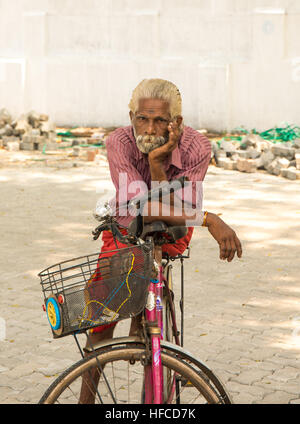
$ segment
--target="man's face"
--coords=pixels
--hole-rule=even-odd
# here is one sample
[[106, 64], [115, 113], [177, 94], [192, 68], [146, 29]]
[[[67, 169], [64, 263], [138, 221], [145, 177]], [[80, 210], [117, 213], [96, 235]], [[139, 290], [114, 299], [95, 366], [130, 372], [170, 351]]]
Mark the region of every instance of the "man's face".
[[136, 140], [137, 146], [141, 152], [147, 154], [151, 151], [161, 146], [167, 142], [169, 133], [168, 130], [168, 125], [171, 120], [170, 110], [168, 102], [158, 99], [149, 99], [140, 99], [138, 109], [134, 115], [131, 111], [130, 116], [132, 123]]

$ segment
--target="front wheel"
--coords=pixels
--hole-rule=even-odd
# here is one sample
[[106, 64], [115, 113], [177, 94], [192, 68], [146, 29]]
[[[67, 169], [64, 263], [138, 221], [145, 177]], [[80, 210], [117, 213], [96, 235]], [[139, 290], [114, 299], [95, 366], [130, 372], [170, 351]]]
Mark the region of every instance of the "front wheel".
[[[141, 403], [143, 388], [145, 359], [147, 355], [144, 344], [129, 343], [121, 345], [117, 344], [97, 350], [95, 354], [79, 361], [67, 370], [52, 383], [39, 402], [43, 404], [64, 403], [68, 404], [75, 403], [80, 403], [80, 394], [82, 379], [96, 370], [98, 374], [98, 388], [94, 387], [93, 381], [85, 381], [91, 392], [96, 403], [117, 403], [126, 404]], [[162, 365], [167, 368], [171, 379], [176, 378], [179, 384], [180, 391], [168, 399], [173, 403], [195, 404], [208, 403], [230, 403], [229, 398], [224, 391], [219, 391], [209, 378], [203, 374], [197, 365], [197, 361], [193, 362], [190, 357], [179, 351], [173, 351], [162, 344], [161, 351]]]

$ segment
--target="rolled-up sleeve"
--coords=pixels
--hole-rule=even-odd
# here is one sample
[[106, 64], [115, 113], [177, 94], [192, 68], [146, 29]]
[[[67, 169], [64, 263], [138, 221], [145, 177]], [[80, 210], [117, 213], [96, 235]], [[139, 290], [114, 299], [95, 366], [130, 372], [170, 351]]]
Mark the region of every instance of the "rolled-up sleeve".
[[177, 197], [184, 202], [184, 204], [187, 208], [200, 209], [202, 210], [203, 192], [203, 183], [211, 158], [211, 145], [209, 139], [200, 134], [196, 136], [191, 142], [185, 156], [188, 158], [187, 162], [183, 164], [183, 169], [176, 175], [176, 179], [184, 175], [188, 180], [185, 184], [184, 189], [177, 192], [175, 192]]

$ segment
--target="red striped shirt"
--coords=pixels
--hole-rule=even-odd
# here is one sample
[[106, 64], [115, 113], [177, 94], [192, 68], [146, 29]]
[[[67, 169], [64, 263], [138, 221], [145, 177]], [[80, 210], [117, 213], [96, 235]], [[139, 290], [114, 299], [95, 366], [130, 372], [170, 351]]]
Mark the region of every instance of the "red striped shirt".
[[[151, 188], [151, 175], [147, 155], [144, 154], [137, 148], [132, 126], [119, 128], [110, 134], [106, 141], [107, 156], [112, 180], [116, 190], [116, 196], [112, 203], [124, 196], [129, 200], [138, 194], [135, 187], [139, 187], [141, 193]], [[203, 181], [211, 158], [211, 144], [208, 138], [192, 128], [185, 126], [179, 141], [178, 145], [164, 164], [164, 168], [169, 182], [182, 176], [186, 176], [190, 181], [197, 182]], [[133, 216], [117, 216], [118, 222], [127, 227]], [[120, 174], [126, 175], [126, 178], [120, 179]], [[135, 188], [132, 190], [133, 184]]]

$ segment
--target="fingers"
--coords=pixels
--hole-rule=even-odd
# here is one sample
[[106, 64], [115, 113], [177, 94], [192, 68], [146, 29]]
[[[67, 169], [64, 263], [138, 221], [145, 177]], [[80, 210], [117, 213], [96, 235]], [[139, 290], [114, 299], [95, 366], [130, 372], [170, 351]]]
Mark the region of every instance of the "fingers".
[[176, 121], [171, 121], [168, 126], [169, 136], [169, 141], [173, 144], [177, 143], [179, 135], [179, 127]]
[[226, 258], [226, 240], [222, 240], [219, 245], [220, 247], [220, 258], [221, 260], [225, 260]]
[[233, 235], [227, 238], [224, 238], [220, 243], [220, 259], [222, 260], [226, 260], [227, 258], [228, 263], [232, 261], [236, 253], [239, 258], [241, 258], [242, 254], [242, 247], [240, 242], [235, 233]]
[[240, 242], [240, 241], [236, 235], [235, 236], [235, 243], [237, 247], [237, 255], [240, 259], [242, 256], [242, 246]]

